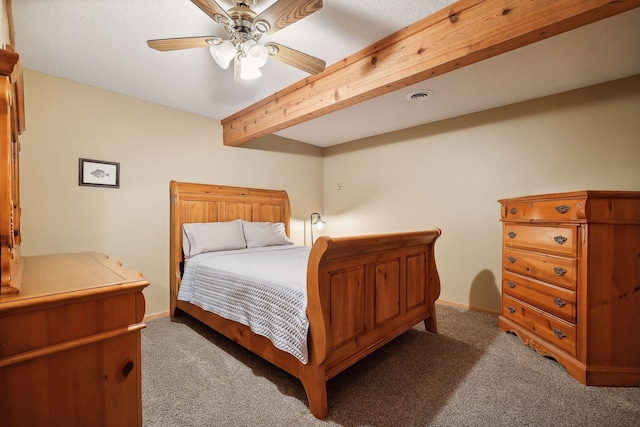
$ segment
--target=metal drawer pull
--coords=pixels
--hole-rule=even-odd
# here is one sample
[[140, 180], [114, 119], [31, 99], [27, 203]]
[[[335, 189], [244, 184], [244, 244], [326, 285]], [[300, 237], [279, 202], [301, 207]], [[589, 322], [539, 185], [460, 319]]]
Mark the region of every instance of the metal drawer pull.
[[508, 262], [513, 264], [514, 263], [516, 262], [516, 258], [515, 258], [511, 256], [510, 255], [507, 259]]
[[570, 207], [565, 205], [560, 205], [555, 207], [556, 212], [557, 212], [560, 214], [564, 214], [570, 210]]
[[512, 214], [516, 214], [517, 213], [517, 209], [512, 207], [510, 210], [511, 215]]
[[558, 329], [554, 329], [553, 331], [555, 336], [559, 339], [563, 339], [566, 338], [566, 334], [560, 330]]
[[509, 288], [515, 288], [516, 286], [516, 285], [513, 281], [509, 280], [508, 279], [508, 283], [507, 281]]
[[565, 237], [561, 235], [559, 235], [554, 237], [554, 240], [557, 244], [562, 245], [566, 243], [568, 239]]
[[512, 313], [512, 314], [516, 312], [516, 309], [515, 308], [511, 306], [507, 306], [507, 310], [511, 313]]
[[554, 297], [553, 300], [556, 306], [563, 308], [566, 304], [566, 302], [562, 299], [558, 297]]
[[554, 271], [556, 275], [561, 277], [565, 275], [567, 272], [567, 270], [561, 267], [554, 267]]
[[515, 238], [517, 234], [514, 232], [512, 231], [508, 233], [508, 237], [512, 239], [514, 239]]

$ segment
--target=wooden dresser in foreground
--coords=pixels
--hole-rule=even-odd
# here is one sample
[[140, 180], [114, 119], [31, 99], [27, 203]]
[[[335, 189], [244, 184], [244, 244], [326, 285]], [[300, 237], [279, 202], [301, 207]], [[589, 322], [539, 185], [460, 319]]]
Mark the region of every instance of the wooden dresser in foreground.
[[140, 334], [145, 307], [142, 291], [148, 284], [137, 271], [129, 269], [101, 254], [91, 252], [21, 257], [20, 292], [0, 294], [0, 417], [2, 426], [142, 426], [141, 389], [141, 349]]
[[583, 384], [605, 386], [640, 386], [640, 192], [581, 191], [575, 192], [522, 197], [500, 200], [503, 229], [502, 311], [498, 325], [502, 330], [516, 333], [524, 343], [541, 354], [553, 357], [566, 368], [567, 372]]

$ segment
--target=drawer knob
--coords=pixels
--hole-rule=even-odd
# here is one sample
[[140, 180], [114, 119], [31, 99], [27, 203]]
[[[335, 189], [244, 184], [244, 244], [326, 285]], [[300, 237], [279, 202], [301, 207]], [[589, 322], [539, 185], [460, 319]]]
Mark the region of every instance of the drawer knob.
[[556, 275], [561, 277], [565, 275], [567, 272], [567, 270], [561, 267], [554, 267], [554, 271]]
[[556, 328], [556, 329], [553, 330], [554, 334], [558, 339], [562, 339], [566, 338], [566, 334], [562, 331], [561, 330]]
[[134, 363], [132, 361], [128, 361], [123, 367], [122, 369], [122, 373], [125, 378], [130, 374], [134, 367]]
[[562, 299], [558, 297], [554, 297], [553, 300], [556, 306], [563, 308], [566, 304], [566, 302]]
[[511, 281], [512, 280], [508, 280], [508, 283], [507, 281], [509, 288], [515, 288], [516, 286], [515, 282]]
[[568, 239], [565, 237], [561, 235], [559, 235], [554, 237], [554, 240], [557, 244], [562, 245], [566, 243]]
[[512, 208], [511, 207], [510, 212], [512, 215], [517, 213], [517, 209], [516, 208]]
[[512, 306], [508, 305], [510, 306], [507, 306], [507, 310], [511, 313], [512, 313], [512, 314], [516, 312], [516, 309]]
[[560, 214], [564, 214], [570, 210], [570, 207], [565, 205], [560, 205], [555, 207], [556, 212], [557, 212]]
[[513, 239], [518, 235], [514, 232], [512, 231], [508, 233], [508, 237], [512, 239]]
[[515, 257], [509, 256], [507, 259], [508, 262], [513, 264], [514, 263], [516, 262], [516, 258]]

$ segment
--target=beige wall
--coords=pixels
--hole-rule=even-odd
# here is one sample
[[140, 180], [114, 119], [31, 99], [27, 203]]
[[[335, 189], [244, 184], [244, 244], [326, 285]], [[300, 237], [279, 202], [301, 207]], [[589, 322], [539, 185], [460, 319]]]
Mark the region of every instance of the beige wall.
[[[322, 150], [275, 138], [269, 145], [270, 151], [225, 147], [221, 143], [221, 127], [218, 121], [141, 101], [25, 69], [27, 131], [22, 137], [21, 171], [24, 255], [89, 250], [103, 252], [142, 272], [152, 285], [145, 291], [148, 315], [168, 309], [168, 243], [169, 209], [168, 185], [169, 179], [288, 190], [293, 209], [292, 236], [297, 243], [306, 243], [309, 212], [322, 211], [328, 223], [324, 233], [336, 236], [412, 230], [437, 227], [443, 230], [436, 254], [442, 280], [441, 299], [491, 310], [500, 309], [500, 248], [501, 229], [497, 199], [528, 194], [585, 189], [640, 190], [640, 76], [559, 95], [457, 118], [325, 149], [322, 159]], [[121, 162], [121, 189], [108, 189], [77, 186], [79, 157]]]
[[437, 227], [444, 232], [436, 245], [436, 256], [442, 281], [441, 299], [492, 310], [500, 309], [501, 230], [498, 199], [523, 195], [589, 189], [640, 190], [640, 75], [624, 80], [483, 112], [329, 148], [324, 153], [324, 205], [327, 224], [326, 233], [337, 236], [370, 233], [414, 230]]
[[10, 44], [10, 38], [8, 18], [7, 11], [7, 6], [6, 8], [7, 0], [2, 0], [1, 8], [0, 25], [0, 45], [2, 46]]
[[[226, 147], [222, 143], [222, 129], [219, 121], [153, 104], [25, 69], [25, 102], [27, 129], [21, 138], [21, 193], [23, 236], [22, 253], [26, 255], [92, 250], [105, 253], [142, 273], [152, 283], [145, 291], [147, 314], [168, 310], [169, 214], [169, 181], [174, 180], [287, 190], [292, 206], [292, 238], [298, 243], [304, 243], [304, 221], [310, 213], [322, 208], [322, 152], [319, 148], [274, 139], [273, 151]], [[78, 158], [85, 158], [120, 162], [120, 189], [84, 187], [78, 185]]]

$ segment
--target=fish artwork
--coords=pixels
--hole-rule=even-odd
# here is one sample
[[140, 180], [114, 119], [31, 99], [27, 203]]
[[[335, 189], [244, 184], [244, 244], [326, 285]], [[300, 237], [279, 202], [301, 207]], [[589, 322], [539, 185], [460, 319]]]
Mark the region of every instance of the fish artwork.
[[102, 178], [109, 177], [109, 174], [104, 171], [100, 169], [97, 169], [90, 173], [97, 178]]

